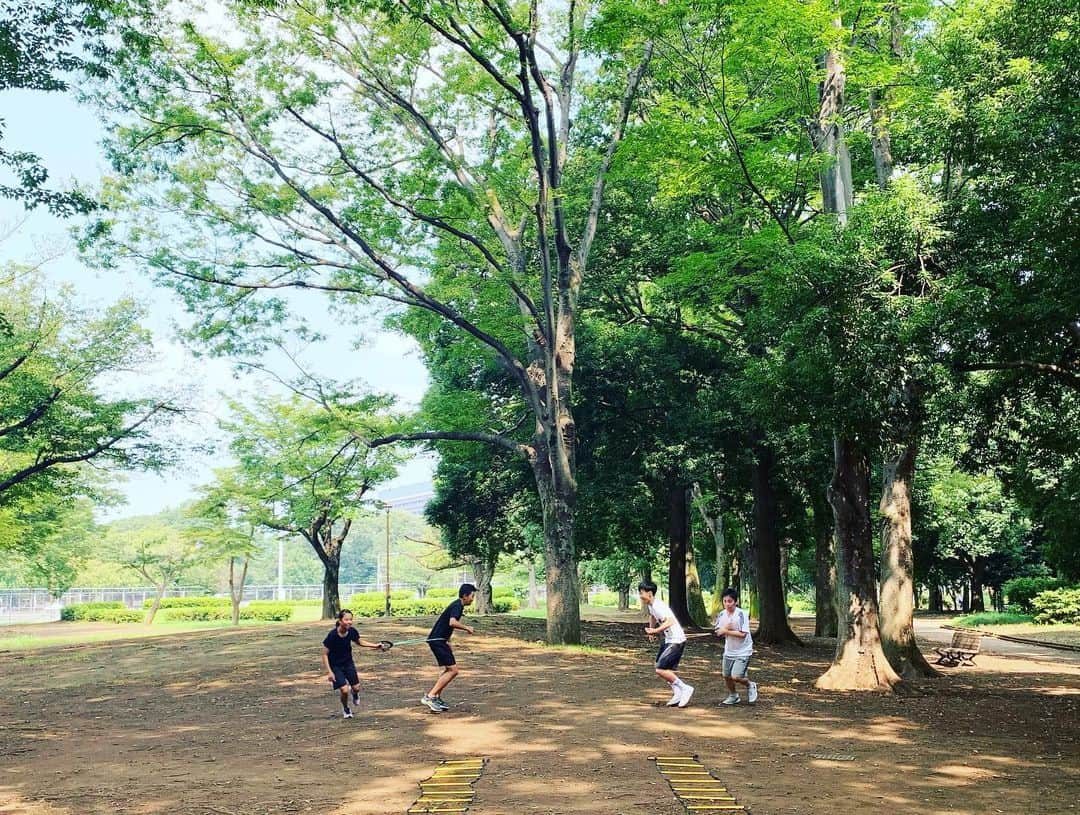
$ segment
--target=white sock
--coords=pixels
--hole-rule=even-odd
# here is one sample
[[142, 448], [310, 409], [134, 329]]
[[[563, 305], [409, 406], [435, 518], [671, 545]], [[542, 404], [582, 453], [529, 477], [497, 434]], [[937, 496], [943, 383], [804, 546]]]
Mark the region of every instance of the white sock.
[[673, 689], [679, 689], [684, 688], [685, 684], [680, 678], [676, 678], [676, 679], [671, 685]]

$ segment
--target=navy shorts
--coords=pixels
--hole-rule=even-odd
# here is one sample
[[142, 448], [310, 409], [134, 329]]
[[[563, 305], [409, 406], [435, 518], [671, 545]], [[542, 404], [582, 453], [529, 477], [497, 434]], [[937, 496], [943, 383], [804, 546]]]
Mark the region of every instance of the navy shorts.
[[682, 657], [685, 645], [685, 642], [681, 643], [661, 644], [660, 648], [657, 654], [655, 665], [656, 669], [673, 670], [677, 668]]
[[456, 662], [451, 646], [444, 640], [439, 642], [430, 642], [428, 643], [436, 659], [438, 665], [445, 667], [454, 666]]
[[332, 665], [331, 668], [335, 678], [333, 684], [333, 689], [338, 689], [346, 685], [354, 686], [359, 684], [359, 680], [356, 667], [352, 661], [348, 663], [340, 665]]

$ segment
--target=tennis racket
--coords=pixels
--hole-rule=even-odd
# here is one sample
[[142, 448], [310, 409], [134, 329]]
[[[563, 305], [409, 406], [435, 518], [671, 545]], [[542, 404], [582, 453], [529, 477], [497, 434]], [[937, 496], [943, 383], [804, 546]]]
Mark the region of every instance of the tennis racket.
[[380, 641], [380, 645], [382, 645], [385, 651], [395, 646], [408, 645], [429, 642], [439, 642], [444, 641], [447, 639], [440, 637], [438, 638], [422, 638], [410, 639], [393, 642], [386, 640]]

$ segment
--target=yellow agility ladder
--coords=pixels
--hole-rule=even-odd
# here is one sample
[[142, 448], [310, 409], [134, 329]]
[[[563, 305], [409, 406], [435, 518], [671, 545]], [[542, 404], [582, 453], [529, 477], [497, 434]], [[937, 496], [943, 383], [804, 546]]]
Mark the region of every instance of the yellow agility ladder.
[[668, 782], [674, 794], [690, 815], [723, 815], [727, 813], [748, 813], [748, 809], [737, 802], [735, 798], [711, 772], [699, 762], [696, 755], [690, 756], [655, 756], [648, 760], [654, 761], [659, 772]]
[[440, 761], [430, 778], [420, 782], [421, 795], [407, 811], [411, 815], [418, 815], [422, 813], [464, 813], [472, 803], [475, 792], [473, 784], [480, 778], [487, 760], [481, 757]]

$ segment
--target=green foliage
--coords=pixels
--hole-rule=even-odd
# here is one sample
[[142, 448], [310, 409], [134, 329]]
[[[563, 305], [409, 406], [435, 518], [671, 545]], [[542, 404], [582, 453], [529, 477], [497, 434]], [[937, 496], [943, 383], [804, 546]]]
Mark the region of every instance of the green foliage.
[[605, 607], [618, 607], [618, 594], [615, 592], [597, 592], [590, 595], [589, 601], [590, 605]]
[[[210, 596], [186, 596], [182, 597], [165, 597], [160, 600], [160, 609], [199, 607], [213, 607], [221, 605], [228, 606], [230, 601], [226, 598]], [[153, 604], [153, 598], [147, 598], [143, 604], [143, 609], [149, 609]]]
[[87, 464], [125, 469], [157, 469], [172, 459], [167, 447], [151, 435], [177, 408], [165, 400], [106, 395], [134, 371], [144, 370], [152, 360], [149, 332], [138, 323], [144, 314], [133, 300], [124, 300], [99, 313], [80, 307], [69, 290], [46, 291], [41, 274], [9, 265], [0, 270], [0, 506], [0, 510], [39, 496], [52, 496], [57, 503], [82, 495], [101, 497]]
[[[349, 599], [349, 603], [361, 603], [385, 601], [385, 592], [380, 592], [376, 591], [353, 594]], [[397, 590], [391, 590], [391, 600], [410, 600], [416, 598], [416, 591], [405, 589], [399, 589]], [[432, 596], [430, 590], [427, 596]]]
[[1008, 603], [1026, 613], [1031, 613], [1034, 609], [1034, 598], [1041, 593], [1064, 588], [1068, 585], [1067, 581], [1061, 579], [1045, 576], [1014, 578], [1004, 584], [1003, 589]]
[[[125, 609], [125, 604], [119, 601], [102, 601], [66, 605], [61, 609], [61, 621], [97, 621], [103, 619], [102, 614], [107, 611]], [[142, 619], [141, 613], [138, 619]]]
[[1032, 606], [1035, 613], [1034, 621], [1039, 624], [1068, 623], [1080, 623], [1080, 587], [1064, 588], [1039, 593], [1032, 601]]
[[[161, 612], [162, 619], [169, 622], [188, 621], [230, 620], [232, 614], [230, 602], [226, 599], [216, 604], [174, 606]], [[253, 601], [240, 607], [240, 620], [287, 621], [291, 619], [293, 614], [293, 604], [286, 602], [264, 601]]]

